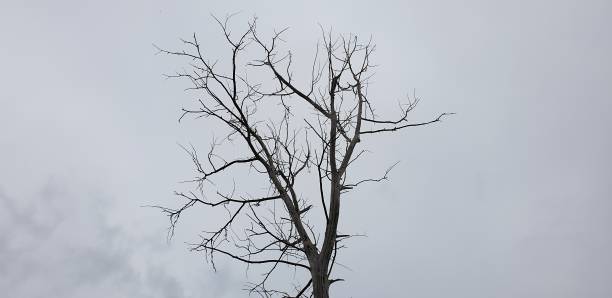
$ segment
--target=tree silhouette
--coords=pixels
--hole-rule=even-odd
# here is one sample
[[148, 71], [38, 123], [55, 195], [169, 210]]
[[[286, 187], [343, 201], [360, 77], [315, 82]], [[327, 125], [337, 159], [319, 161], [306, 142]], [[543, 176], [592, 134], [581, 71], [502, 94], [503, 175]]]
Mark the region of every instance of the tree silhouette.
[[[367, 95], [369, 71], [373, 66], [370, 59], [375, 47], [371, 41], [361, 42], [353, 35], [335, 37], [323, 31], [322, 41], [318, 45], [306, 87], [297, 84], [292, 73], [292, 52], [281, 53], [279, 49], [285, 29], [267, 38], [258, 33], [256, 18], [248, 23], [248, 28], [239, 34], [233, 34], [228, 26], [229, 17], [223, 20], [215, 18], [232, 55], [229, 61], [209, 60], [195, 33], [190, 40], [183, 40], [185, 50], [173, 51], [158, 48], [161, 53], [188, 58], [190, 69], [167, 77], [187, 79], [200, 97], [195, 108], [183, 108], [181, 117], [207, 118], [222, 124], [228, 132], [219, 140], [214, 140], [206, 158], [200, 157], [194, 147], [183, 147], [194, 163], [198, 176], [192, 181], [196, 185], [192, 191], [175, 193], [183, 202], [176, 208], [156, 206], [168, 215], [170, 220], [169, 237], [173, 235], [175, 226], [184, 211], [195, 205], [224, 209], [228, 216], [218, 227], [203, 234], [199, 242], [192, 244], [192, 251], [202, 251], [215, 269], [214, 257], [225, 256], [252, 266], [264, 266], [261, 279], [248, 284], [248, 290], [263, 297], [329, 297], [329, 286], [342, 279], [332, 276], [337, 254], [351, 235], [338, 233], [342, 199], [347, 193], [363, 183], [386, 180], [390, 167], [379, 177], [349, 182], [347, 172], [365, 150], [358, 149], [361, 140], [369, 135], [389, 133], [410, 127], [427, 125], [440, 121], [448, 113], [444, 113], [429, 121], [418, 123], [408, 122], [408, 116], [419, 101], [414, 98], [401, 107], [398, 119], [380, 119], [375, 113], [372, 100]], [[267, 186], [265, 191], [241, 190], [232, 185], [232, 191], [225, 191], [210, 182], [213, 177], [224, 174], [236, 177], [240, 171], [249, 173], [249, 179], [258, 179]], [[290, 289], [271, 289], [269, 279], [282, 267], [288, 267], [297, 272], [296, 277], [305, 279]], [[306, 198], [298, 187], [317, 188], [318, 199]], [[223, 145], [234, 150], [219, 150]], [[232, 151], [238, 151], [235, 156], [229, 157]]]

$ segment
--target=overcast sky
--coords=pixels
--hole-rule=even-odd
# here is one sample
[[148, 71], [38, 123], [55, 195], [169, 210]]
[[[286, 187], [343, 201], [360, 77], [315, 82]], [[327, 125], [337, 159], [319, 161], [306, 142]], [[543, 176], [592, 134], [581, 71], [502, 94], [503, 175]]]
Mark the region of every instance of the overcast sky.
[[333, 284], [333, 297], [556, 297], [612, 298], [612, 119], [612, 1], [302, 1], [71, 1], [2, 1], [0, 5], [0, 296], [20, 298], [53, 297], [247, 297], [241, 289], [248, 277], [243, 267], [219, 258], [216, 274], [199, 254], [189, 252], [184, 242], [194, 241], [211, 218], [194, 209], [178, 227], [175, 239], [166, 243], [167, 217], [141, 205], [176, 203], [172, 191], [186, 187], [178, 182], [193, 175], [190, 161], [177, 145], [191, 142], [206, 149], [215, 128], [205, 121], [177, 122], [180, 107], [193, 100], [184, 82], [165, 80], [161, 74], [183, 69], [185, 61], [157, 54], [152, 44], [179, 49], [179, 39], [197, 33], [212, 58], [226, 55], [218, 29], [209, 15], [242, 12], [234, 19], [238, 27], [257, 14], [262, 32], [289, 27], [285, 45], [296, 53], [295, 59], [312, 59], [321, 26], [374, 39], [378, 47], [372, 61], [378, 66], [369, 92], [390, 116], [397, 101], [414, 90], [422, 100], [412, 119], [425, 121], [441, 112], [457, 112], [453, 117], [432, 126], [405, 131], [364, 143], [372, 152], [354, 173], [376, 172], [401, 159], [389, 182], [362, 188], [345, 200], [341, 227], [348, 232], [368, 235], [351, 241], [341, 257], [343, 283]]

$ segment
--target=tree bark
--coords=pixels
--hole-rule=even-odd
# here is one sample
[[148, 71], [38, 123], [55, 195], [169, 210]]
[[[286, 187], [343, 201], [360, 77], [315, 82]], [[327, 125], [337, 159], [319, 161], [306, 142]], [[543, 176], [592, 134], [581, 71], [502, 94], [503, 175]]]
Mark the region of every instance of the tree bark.
[[329, 278], [327, 272], [327, 268], [323, 266], [318, 265], [312, 267], [311, 270], [313, 293], [314, 298], [329, 298]]

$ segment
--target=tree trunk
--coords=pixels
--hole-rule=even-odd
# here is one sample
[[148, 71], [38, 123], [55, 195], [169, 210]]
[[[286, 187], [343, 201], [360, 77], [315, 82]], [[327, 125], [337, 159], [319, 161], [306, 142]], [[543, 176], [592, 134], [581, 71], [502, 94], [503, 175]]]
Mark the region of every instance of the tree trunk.
[[313, 292], [314, 298], [329, 298], [329, 279], [327, 273], [326, 266], [316, 266], [311, 269]]

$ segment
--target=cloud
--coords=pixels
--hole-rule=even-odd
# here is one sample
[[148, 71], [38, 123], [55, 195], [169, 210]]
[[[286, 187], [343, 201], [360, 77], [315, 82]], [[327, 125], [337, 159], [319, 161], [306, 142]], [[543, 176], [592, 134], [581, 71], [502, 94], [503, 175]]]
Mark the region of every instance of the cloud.
[[26, 198], [9, 195], [0, 189], [0, 214], [2, 221], [0, 232], [0, 272], [3, 277], [0, 281], [0, 289], [5, 293], [11, 293], [9, 297], [137, 297], [183, 297], [182, 284], [166, 271], [148, 266], [138, 266], [134, 261], [135, 253], [146, 253], [148, 244], [136, 241], [118, 228], [110, 225], [107, 219], [109, 198], [89, 193], [76, 193], [58, 182], [49, 182], [34, 197]]

